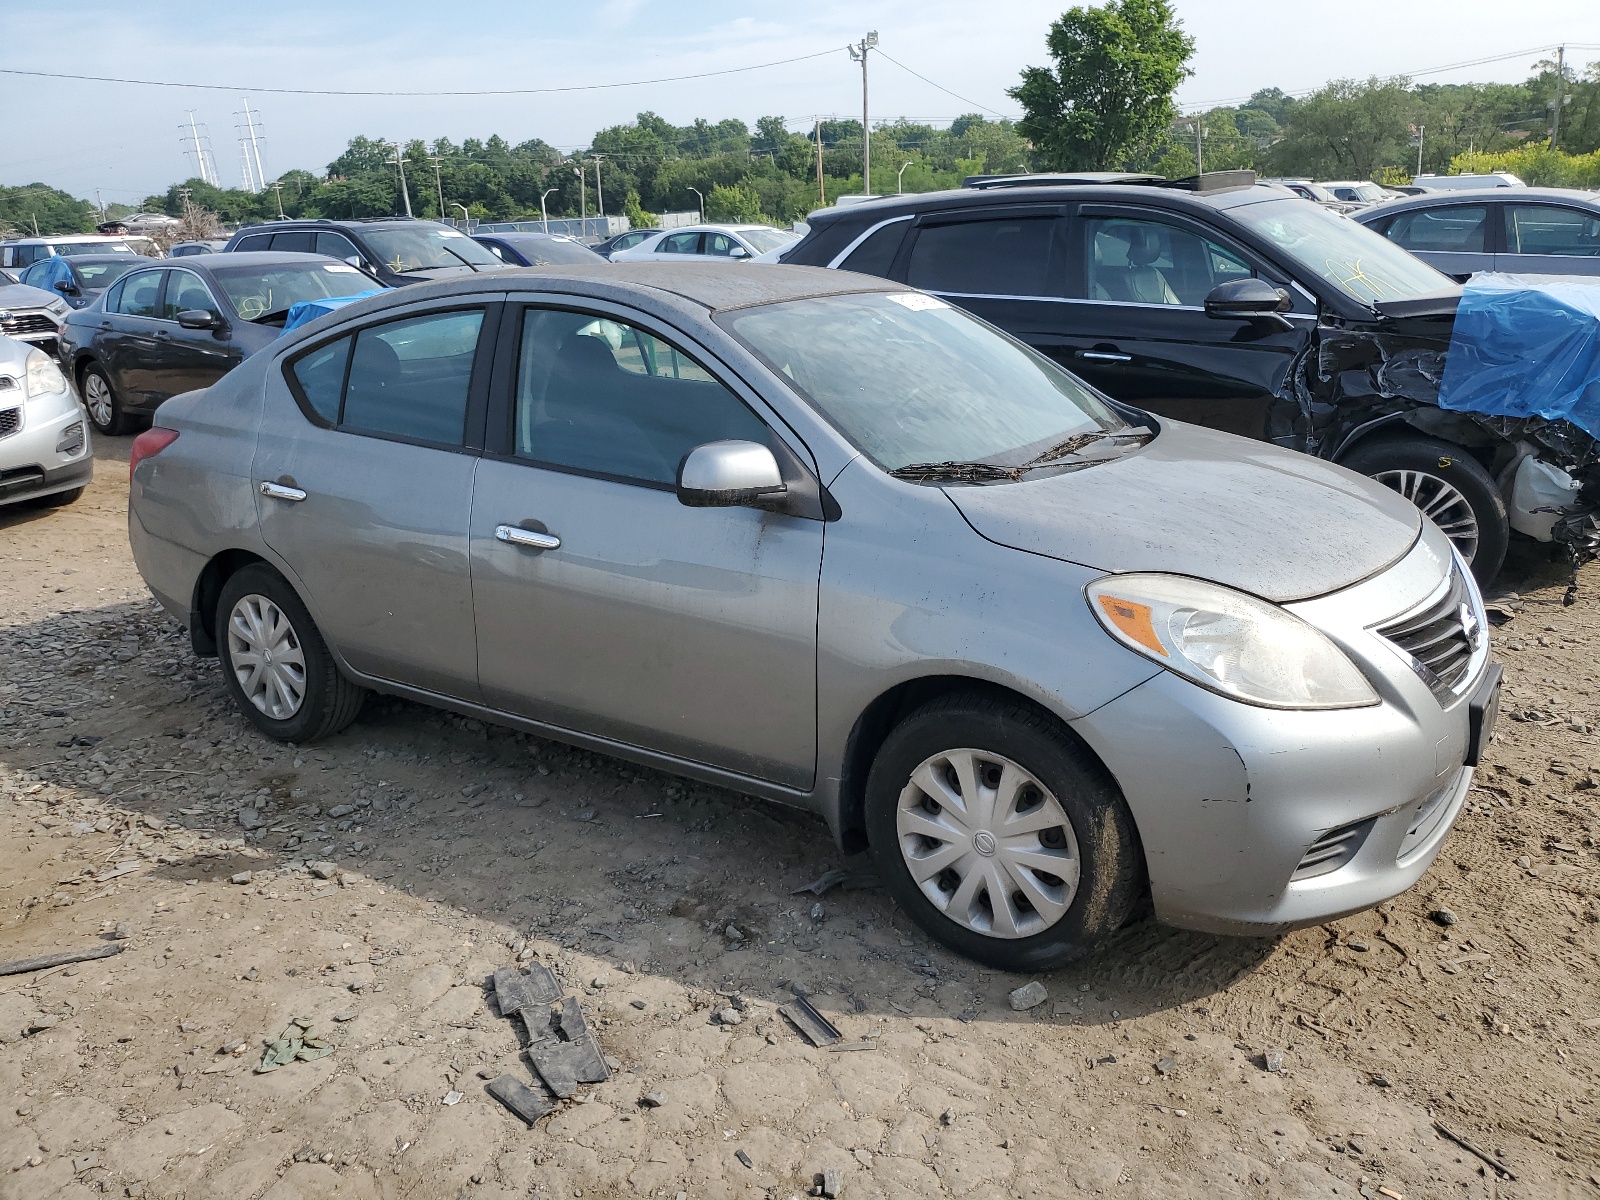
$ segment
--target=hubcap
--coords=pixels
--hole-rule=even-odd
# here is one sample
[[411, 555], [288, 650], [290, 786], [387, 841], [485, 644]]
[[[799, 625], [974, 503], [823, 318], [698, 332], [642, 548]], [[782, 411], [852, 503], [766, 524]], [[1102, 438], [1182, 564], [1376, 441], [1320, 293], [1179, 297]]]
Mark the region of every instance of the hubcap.
[[113, 416], [113, 403], [108, 385], [97, 373], [91, 372], [84, 376], [84, 396], [86, 405], [94, 421], [101, 426], [109, 425]]
[[1463, 494], [1446, 480], [1424, 472], [1408, 470], [1393, 470], [1376, 473], [1372, 478], [1395, 491], [1410, 501], [1435, 523], [1452, 541], [1466, 562], [1472, 563], [1479, 542], [1479, 525], [1475, 514]]
[[276, 720], [286, 720], [295, 715], [304, 703], [306, 680], [304, 656], [296, 633], [286, 614], [270, 599], [255, 593], [240, 598], [233, 608], [228, 621], [229, 660], [241, 690], [258, 710]]
[[984, 936], [1013, 939], [1031, 936], [1051, 927], [1065, 915], [1075, 896], [1080, 876], [1080, 855], [1073, 827], [1055, 796], [1026, 769], [999, 754], [969, 748], [949, 750], [930, 757], [913, 771], [898, 800], [897, 833], [904, 862], [924, 896], [954, 922]]

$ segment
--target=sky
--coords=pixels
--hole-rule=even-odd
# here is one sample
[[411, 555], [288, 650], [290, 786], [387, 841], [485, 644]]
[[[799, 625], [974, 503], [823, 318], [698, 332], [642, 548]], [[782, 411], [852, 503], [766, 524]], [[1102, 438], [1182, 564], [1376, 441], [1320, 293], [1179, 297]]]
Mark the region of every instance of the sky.
[[[1045, 34], [1066, 0], [818, 0], [799, 5], [761, 0], [599, 0], [579, 6], [488, 0], [457, 6], [406, 0], [278, 0], [266, 5], [204, 5], [156, 0], [78, 0], [70, 9], [79, 36], [66, 36], [59, 6], [0, 0], [4, 68], [219, 86], [217, 90], [89, 82], [0, 74], [0, 112], [8, 115], [0, 145], [0, 185], [46, 182], [85, 198], [131, 203], [197, 173], [185, 150], [189, 109], [208, 137], [224, 186], [238, 186], [242, 173], [238, 136], [245, 100], [259, 116], [265, 178], [298, 167], [321, 173], [357, 133], [394, 140], [502, 136], [514, 143], [537, 136], [565, 150], [586, 146], [593, 132], [651, 110], [675, 123], [780, 114], [797, 130], [817, 115], [860, 116], [862, 75], [843, 47], [876, 29], [883, 54], [870, 61], [871, 118], [947, 121], [965, 112], [1018, 115], [1006, 92], [1026, 65], [1046, 65]], [[1589, 0], [1302, 0], [1271, 4], [1241, 0], [1174, 0], [1177, 12], [1198, 48], [1178, 101], [1187, 108], [1239, 101], [1263, 86], [1308, 91], [1332, 78], [1406, 74], [1437, 82], [1518, 81], [1560, 41], [1600, 46], [1600, 4]], [[398, 97], [277, 95], [266, 88], [362, 91], [448, 91], [579, 87], [721, 71], [808, 56], [803, 61], [690, 81], [513, 96]], [[1510, 60], [1434, 72], [1435, 68], [1525, 50]], [[1571, 52], [1580, 64], [1600, 59], [1597, 48]]]

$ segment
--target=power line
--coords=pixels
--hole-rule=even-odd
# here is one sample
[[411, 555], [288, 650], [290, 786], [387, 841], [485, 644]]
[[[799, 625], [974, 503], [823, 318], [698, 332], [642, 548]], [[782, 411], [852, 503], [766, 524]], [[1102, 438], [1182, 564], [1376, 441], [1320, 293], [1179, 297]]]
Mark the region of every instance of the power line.
[[1008, 119], [1005, 114], [956, 93], [931, 80], [890, 56], [879, 47], [878, 54], [903, 70], [944, 93], [993, 115]]
[[58, 79], [82, 82], [102, 82], [141, 86], [276, 94], [359, 97], [475, 97], [580, 92], [696, 80], [766, 69], [835, 54], [839, 46], [814, 53], [775, 61], [700, 73], [633, 81], [552, 87], [450, 91], [375, 91], [266, 87], [159, 81], [0, 68], [0, 74]]

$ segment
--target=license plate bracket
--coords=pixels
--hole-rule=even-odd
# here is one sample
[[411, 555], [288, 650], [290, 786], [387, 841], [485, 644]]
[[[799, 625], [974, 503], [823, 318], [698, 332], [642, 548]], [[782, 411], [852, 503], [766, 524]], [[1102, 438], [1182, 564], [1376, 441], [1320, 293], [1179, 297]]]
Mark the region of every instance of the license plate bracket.
[[1476, 768], [1479, 764], [1483, 753], [1492, 740], [1499, 713], [1503, 667], [1498, 663], [1491, 663], [1469, 702], [1469, 738], [1465, 765]]

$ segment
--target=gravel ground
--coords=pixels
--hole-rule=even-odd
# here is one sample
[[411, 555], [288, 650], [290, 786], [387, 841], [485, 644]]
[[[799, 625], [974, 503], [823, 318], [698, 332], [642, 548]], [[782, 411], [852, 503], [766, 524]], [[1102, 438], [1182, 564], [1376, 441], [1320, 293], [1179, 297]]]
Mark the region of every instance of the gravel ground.
[[[941, 951], [905, 920], [810, 816], [410, 704], [376, 699], [350, 730], [324, 744], [290, 749], [263, 740], [231, 709], [213, 661], [200, 661], [142, 588], [124, 540], [127, 439], [106, 439], [92, 490], [69, 509], [0, 512], [0, 959], [116, 944], [117, 956], [0, 981], [0, 1199], [101, 1194], [158, 1197], [801, 1197], [829, 1170], [849, 1197], [1600, 1197], [1596, 805], [1600, 773], [1596, 616], [1600, 571], [1588, 570], [1576, 605], [1561, 607], [1562, 572], [1531, 557], [1515, 571], [1518, 612], [1495, 636], [1510, 677], [1500, 738], [1443, 855], [1415, 890], [1375, 911], [1275, 940], [1229, 940], [1138, 924], [1095, 961], [1042, 978], [1047, 1000], [1017, 1013], [1007, 995], [1032, 979], [988, 971]], [[530, 1130], [484, 1092], [485, 1079], [528, 1070], [485, 982], [497, 966], [545, 962], [582, 1005], [613, 1071]], [[303, 1015], [335, 1050], [258, 1075], [264, 1045]], [[803, 991], [856, 1049], [812, 1048], [775, 1009]], [[857, 874], [819, 899], [794, 890], [839, 866]]]

